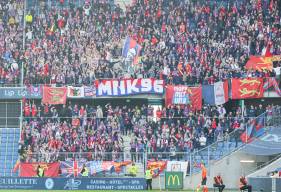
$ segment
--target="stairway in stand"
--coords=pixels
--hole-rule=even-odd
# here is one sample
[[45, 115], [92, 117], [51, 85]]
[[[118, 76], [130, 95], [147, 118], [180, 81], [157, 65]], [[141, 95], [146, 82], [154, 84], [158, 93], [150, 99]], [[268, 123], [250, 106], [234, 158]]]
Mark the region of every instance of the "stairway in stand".
[[17, 161], [19, 156], [18, 153], [18, 144], [20, 136], [20, 128], [0, 128], [0, 176], [5, 176], [7, 177], [12, 176], [16, 176], [19, 174], [13, 172], [14, 165], [15, 165]]

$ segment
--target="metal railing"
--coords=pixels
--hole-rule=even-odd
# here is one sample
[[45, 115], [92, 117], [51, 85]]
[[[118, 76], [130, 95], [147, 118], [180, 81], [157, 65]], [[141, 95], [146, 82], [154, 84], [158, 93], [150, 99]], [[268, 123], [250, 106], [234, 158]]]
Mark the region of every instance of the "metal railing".
[[[200, 150], [193, 152], [191, 156], [191, 174], [198, 172], [201, 162], [210, 167], [210, 162], [218, 160], [228, 155], [242, 147], [248, 143], [252, 142], [257, 139], [261, 136], [265, 134], [267, 130], [266, 127], [275, 126], [279, 126], [281, 122], [281, 106], [276, 106], [273, 111], [272, 115], [266, 112], [254, 118], [248, 118], [244, 130], [235, 130], [231, 133], [222, 139], [215, 142]], [[257, 131], [257, 124], [259, 129], [265, 132]], [[243, 137], [243, 133], [244, 135], [246, 137]], [[242, 138], [244, 138], [243, 140], [242, 142]]]
[[[50, 162], [83, 159], [88, 161], [92, 160], [107, 161], [122, 161], [129, 160], [134, 162], [141, 163], [145, 167], [148, 160], [166, 160], [189, 161], [189, 174], [193, 174], [197, 172], [202, 162], [210, 167], [210, 163], [230, 154], [244, 145], [261, 136], [261, 135], [256, 132], [250, 136], [252, 138], [245, 137], [242, 143], [241, 135], [249, 133], [253, 128], [253, 126], [265, 127], [280, 125], [281, 121], [281, 107], [276, 106], [270, 114], [266, 112], [255, 118], [244, 118], [239, 120], [243, 124], [242, 129], [237, 129], [230, 133], [225, 132], [214, 134], [214, 138], [211, 138], [211, 142], [206, 143], [202, 140], [200, 145], [200, 138], [193, 142], [198, 144], [198, 147], [193, 147], [185, 146], [180, 149], [172, 150], [168, 147], [154, 150], [146, 146], [142, 152], [131, 152], [127, 151], [119, 152], [106, 152], [102, 151], [76, 152], [27, 152], [20, 157], [23, 162]], [[44, 117], [43, 119], [53, 119]], [[29, 117], [25, 119], [33, 119]], [[52, 118], [57, 121], [58, 119]]]

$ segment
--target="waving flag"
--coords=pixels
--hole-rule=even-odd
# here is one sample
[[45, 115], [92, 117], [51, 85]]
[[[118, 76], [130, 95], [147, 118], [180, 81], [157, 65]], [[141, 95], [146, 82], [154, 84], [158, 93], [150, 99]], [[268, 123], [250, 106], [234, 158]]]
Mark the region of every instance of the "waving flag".
[[147, 164], [147, 168], [150, 168], [153, 172], [153, 176], [156, 177], [164, 171], [167, 166], [167, 161], [148, 161]]
[[264, 127], [265, 123], [265, 114], [263, 114], [261, 115], [255, 119], [251, 120], [249, 127], [241, 134], [240, 138], [245, 144], [246, 142], [248, 143], [253, 141], [253, 138], [259, 137], [259, 136], [263, 135], [265, 131]]
[[240, 137], [241, 141], [245, 143], [249, 143], [252, 136], [253, 131], [255, 128], [256, 120], [254, 119], [250, 121], [249, 125], [246, 129], [241, 135]]
[[142, 47], [133, 39], [131, 37], [127, 37], [124, 43], [124, 45], [122, 51], [122, 56], [125, 58], [130, 59], [130, 58], [132, 59], [134, 64], [137, 64], [139, 53], [140, 55], [140, 51]]
[[265, 130], [264, 131], [265, 119], [265, 114], [260, 115], [259, 117], [257, 117], [256, 121], [256, 125], [254, 130], [252, 134], [252, 136], [257, 137], [258, 137], [264, 134]]
[[259, 98], [263, 97], [264, 90], [263, 87], [263, 79], [261, 78], [245, 78], [243, 79], [232, 79], [232, 99], [238, 99], [255, 98]]
[[251, 69], [259, 71], [263, 71], [267, 70], [268, 71], [272, 71], [273, 69], [273, 64], [271, 58], [272, 57], [255, 56], [250, 56], [250, 57], [245, 66], [246, 69]]
[[118, 173], [121, 172], [123, 167], [128, 165], [131, 164], [131, 161], [125, 161], [121, 162], [113, 162], [114, 167], [114, 171]]

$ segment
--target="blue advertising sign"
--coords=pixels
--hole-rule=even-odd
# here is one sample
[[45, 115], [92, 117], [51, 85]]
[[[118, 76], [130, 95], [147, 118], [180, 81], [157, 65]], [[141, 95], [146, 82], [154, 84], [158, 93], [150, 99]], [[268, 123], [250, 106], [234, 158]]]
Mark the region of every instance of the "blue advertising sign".
[[42, 91], [41, 87], [33, 86], [29, 86], [31, 87], [9, 87], [11, 88], [6, 87], [0, 88], [0, 99], [20, 99], [24, 98], [31, 99], [41, 99], [42, 97]]
[[45, 189], [52, 190], [144, 190], [146, 187], [145, 178], [31, 178], [9, 177], [0, 177], [0, 189], [24, 189], [43, 190], [47, 190]]

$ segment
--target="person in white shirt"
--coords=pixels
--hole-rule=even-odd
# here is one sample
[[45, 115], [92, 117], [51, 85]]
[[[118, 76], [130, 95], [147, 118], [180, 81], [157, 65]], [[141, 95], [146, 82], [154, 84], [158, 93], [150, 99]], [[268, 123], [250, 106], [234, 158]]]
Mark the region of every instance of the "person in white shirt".
[[202, 134], [199, 139], [200, 147], [202, 147], [202, 148], [206, 146], [206, 141], [207, 141], [206, 137]]

